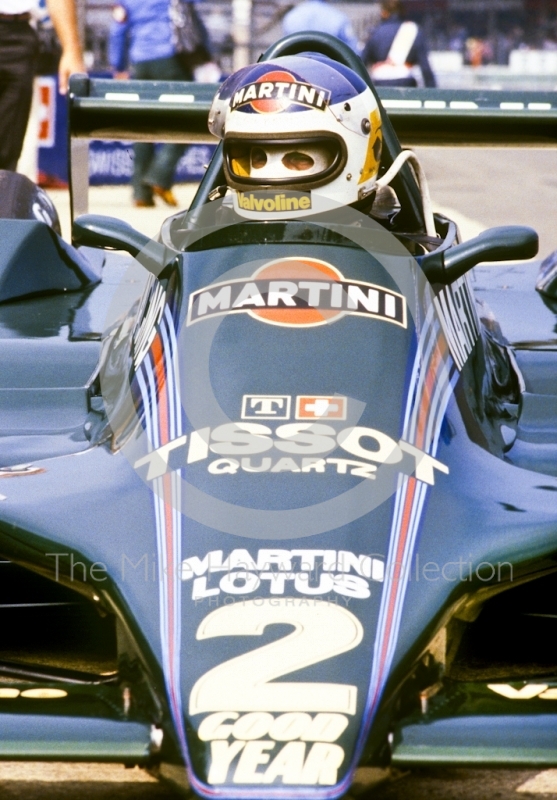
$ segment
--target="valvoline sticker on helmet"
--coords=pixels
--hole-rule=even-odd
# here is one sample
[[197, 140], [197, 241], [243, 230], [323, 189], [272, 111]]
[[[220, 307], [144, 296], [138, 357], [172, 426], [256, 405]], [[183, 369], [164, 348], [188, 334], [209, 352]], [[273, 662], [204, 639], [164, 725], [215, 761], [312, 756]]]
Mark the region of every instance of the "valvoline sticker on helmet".
[[299, 80], [290, 72], [279, 70], [272, 70], [260, 76], [257, 80], [240, 87], [233, 95], [230, 102], [230, 109], [252, 110], [258, 113], [267, 114], [279, 113], [291, 109], [291, 105], [302, 107], [297, 110], [312, 109], [325, 111], [330, 101], [331, 94], [329, 90]]

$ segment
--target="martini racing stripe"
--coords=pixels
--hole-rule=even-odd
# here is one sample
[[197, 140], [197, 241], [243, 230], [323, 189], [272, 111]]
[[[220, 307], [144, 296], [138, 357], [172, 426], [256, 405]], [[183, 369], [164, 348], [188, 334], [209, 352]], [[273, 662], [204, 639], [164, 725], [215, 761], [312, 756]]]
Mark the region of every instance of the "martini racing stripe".
[[[419, 403], [414, 403], [402, 436], [431, 455], [436, 453], [441, 426], [447, 404], [458, 376], [448, 355], [446, 342], [435, 319], [429, 326], [425, 338], [429, 339], [424, 361], [429, 363], [427, 369], [418, 374], [418, 389]], [[393, 541], [399, 545], [390, 555], [390, 563], [394, 565], [394, 584], [402, 584], [397, 597], [391, 592], [390, 603], [384, 608], [391, 612], [385, 616], [385, 627], [390, 625], [398, 632], [404, 597], [420, 520], [427, 492], [427, 485], [417, 481], [414, 477], [400, 476], [395, 505], [395, 513], [393, 521]], [[385, 677], [388, 673], [396, 644], [396, 637], [392, 637], [388, 648], [381, 651], [386, 660]]]
[[[377, 632], [375, 641], [373, 665], [364, 723], [360, 736], [360, 746], [364, 743], [389, 675], [397, 644], [411, 564], [428, 489], [428, 485], [411, 476], [401, 474], [398, 479]], [[448, 402], [458, 379], [458, 374], [439, 321], [435, 314], [433, 305], [429, 303], [429, 307], [420, 336], [411, 375], [403, 426], [402, 439], [432, 455], [436, 455], [441, 427]]]
[[[182, 525], [180, 488], [181, 476], [177, 470], [155, 479], [153, 494], [157, 541], [161, 644], [163, 670], [171, 713], [182, 751], [189, 766], [185, 733], [180, 681], [181, 609], [181, 582], [180, 577]], [[182, 420], [178, 389], [177, 349], [175, 325], [170, 309], [167, 304], [149, 351], [136, 372], [136, 378], [142, 401], [147, 439], [152, 451], [182, 434]]]

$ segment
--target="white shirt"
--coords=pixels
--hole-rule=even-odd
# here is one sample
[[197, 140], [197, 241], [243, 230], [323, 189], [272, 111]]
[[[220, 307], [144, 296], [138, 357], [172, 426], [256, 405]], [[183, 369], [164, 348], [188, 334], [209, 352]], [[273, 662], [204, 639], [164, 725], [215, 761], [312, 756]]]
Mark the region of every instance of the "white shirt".
[[11, 15], [27, 13], [35, 9], [37, 5], [37, 0], [0, 0], [0, 14], [9, 14]]

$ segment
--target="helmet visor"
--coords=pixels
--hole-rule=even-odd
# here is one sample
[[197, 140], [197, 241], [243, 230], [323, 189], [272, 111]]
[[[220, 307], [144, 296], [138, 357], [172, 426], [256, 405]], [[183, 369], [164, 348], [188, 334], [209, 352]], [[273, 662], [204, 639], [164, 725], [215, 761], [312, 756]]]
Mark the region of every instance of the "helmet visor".
[[294, 186], [298, 188], [312, 188], [324, 184], [338, 175], [346, 163], [346, 149], [341, 139], [330, 135], [316, 137], [278, 140], [270, 140], [235, 138], [225, 138], [224, 147], [225, 166], [230, 184], [260, 186]]

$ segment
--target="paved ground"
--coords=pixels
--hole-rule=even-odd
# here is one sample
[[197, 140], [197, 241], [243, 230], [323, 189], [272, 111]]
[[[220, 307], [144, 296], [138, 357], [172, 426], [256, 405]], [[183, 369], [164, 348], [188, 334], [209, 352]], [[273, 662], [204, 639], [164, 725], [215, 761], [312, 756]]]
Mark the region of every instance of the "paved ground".
[[[179, 208], [174, 208], [164, 205], [159, 199], [155, 208], [136, 208], [132, 205], [130, 188], [126, 186], [102, 187], [91, 187], [89, 193], [89, 212], [117, 217], [126, 221], [147, 235], [154, 236], [158, 233], [162, 223], [165, 219], [180, 210], [188, 207], [197, 188], [196, 184], [177, 185], [174, 190], [179, 203]], [[53, 200], [59, 213], [64, 237], [70, 239], [70, 216], [69, 195], [66, 190], [48, 190], [49, 194]]]
[[[146, 773], [136, 768], [131, 770], [115, 765], [58, 765], [12, 764], [0, 764], [0, 795], [3, 800], [100, 800], [178, 800], [185, 797], [166, 785], [157, 782]], [[401, 773], [379, 785], [356, 788], [345, 800], [518, 800], [530, 798], [557, 797], [557, 770], [531, 771], [527, 770], [429, 769], [410, 773]]]
[[[436, 207], [454, 218], [460, 225], [463, 238], [470, 238], [486, 227], [510, 223], [531, 225], [540, 232], [542, 256], [557, 248], [557, 227], [555, 210], [557, 194], [557, 150], [495, 150], [468, 148], [421, 148], [419, 152], [430, 180], [431, 190]], [[154, 800], [173, 800], [179, 796], [167, 787], [156, 782], [144, 772], [116, 766], [88, 765], [62, 765], [0, 764], [0, 800]], [[522, 797], [557, 797], [557, 770], [495, 770], [429, 769], [401, 775], [374, 788], [360, 784], [350, 795], [355, 800], [478, 800], [518, 800]], [[175, 211], [161, 205], [154, 209], [135, 209], [131, 207], [128, 188], [93, 188], [90, 194], [90, 211], [122, 217], [147, 234], [154, 235], [165, 218]], [[51, 193], [61, 215], [65, 235], [69, 235], [69, 207], [67, 192], [56, 191]], [[189, 185], [176, 187], [181, 207], [188, 206], [195, 187]]]
[[447, 210], [452, 209], [483, 228], [506, 224], [528, 225], [536, 229], [540, 236], [540, 254], [544, 257], [557, 247], [557, 149], [475, 148], [416, 148], [430, 182], [432, 196], [437, 206]]
[[396, 780], [387, 782], [373, 791], [366, 793], [365, 800], [427, 800], [520, 800], [520, 798], [551, 797], [557, 796], [557, 771], [500, 770], [460, 769], [450, 769], [429, 769], [410, 773]]

